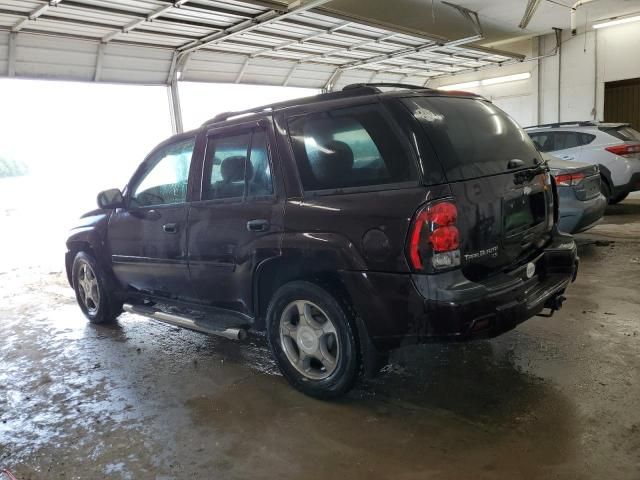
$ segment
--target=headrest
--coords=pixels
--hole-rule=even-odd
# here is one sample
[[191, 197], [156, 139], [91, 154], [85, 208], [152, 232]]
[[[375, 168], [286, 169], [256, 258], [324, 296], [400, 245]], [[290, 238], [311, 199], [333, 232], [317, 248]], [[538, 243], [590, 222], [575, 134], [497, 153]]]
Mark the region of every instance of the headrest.
[[248, 170], [248, 178], [251, 178], [252, 174], [252, 167], [251, 163], [246, 162], [246, 156], [231, 156], [224, 159], [221, 164], [220, 171], [224, 183], [243, 181], [245, 173], [245, 162]]
[[319, 149], [317, 162], [314, 162], [313, 168], [313, 172], [318, 181], [332, 184], [339, 183], [343, 183], [343, 177], [349, 176], [353, 167], [354, 161], [354, 157], [353, 152], [347, 144], [340, 141], [332, 140], [323, 144]]

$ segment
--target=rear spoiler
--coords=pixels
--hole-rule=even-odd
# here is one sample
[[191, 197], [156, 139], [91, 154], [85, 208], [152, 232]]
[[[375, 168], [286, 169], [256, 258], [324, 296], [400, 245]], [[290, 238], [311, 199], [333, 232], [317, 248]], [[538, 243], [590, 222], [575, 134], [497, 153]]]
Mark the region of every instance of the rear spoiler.
[[540, 128], [558, 128], [570, 126], [577, 126], [581, 127], [586, 126], [590, 126], [602, 128], [616, 128], [630, 126], [632, 125], [629, 123], [606, 123], [594, 121], [568, 121], [564, 122], [560, 122], [544, 124], [530, 126], [524, 127], [524, 130]]

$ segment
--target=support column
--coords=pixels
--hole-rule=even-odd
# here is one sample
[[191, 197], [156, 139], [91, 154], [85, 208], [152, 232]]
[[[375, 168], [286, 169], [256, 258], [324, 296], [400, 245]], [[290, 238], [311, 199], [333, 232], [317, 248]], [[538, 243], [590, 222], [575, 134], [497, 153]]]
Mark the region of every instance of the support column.
[[10, 32], [9, 35], [8, 60], [7, 77], [14, 77], [15, 75], [16, 52], [16, 48], [17, 32]]
[[177, 78], [174, 78], [168, 86], [167, 89], [169, 104], [172, 126], [172, 130], [174, 134], [182, 133], [184, 130], [183, 125], [181, 108], [179, 96]]
[[558, 59], [558, 76], [557, 81], [558, 85], [557, 98], [557, 122], [560, 123], [561, 121], [561, 102], [562, 98], [561, 94], [562, 82], [562, 29], [554, 29], [556, 37], [556, 40], [558, 47], [557, 55]]

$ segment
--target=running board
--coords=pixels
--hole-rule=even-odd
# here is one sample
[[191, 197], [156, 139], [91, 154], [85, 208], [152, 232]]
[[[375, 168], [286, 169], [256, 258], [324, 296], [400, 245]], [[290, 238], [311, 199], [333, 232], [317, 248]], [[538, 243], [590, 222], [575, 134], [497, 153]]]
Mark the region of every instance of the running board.
[[222, 337], [233, 340], [244, 340], [247, 335], [247, 330], [242, 328], [216, 328], [196, 321], [187, 317], [169, 313], [150, 307], [138, 305], [124, 304], [122, 309], [127, 312], [141, 315], [166, 323], [180, 327]]

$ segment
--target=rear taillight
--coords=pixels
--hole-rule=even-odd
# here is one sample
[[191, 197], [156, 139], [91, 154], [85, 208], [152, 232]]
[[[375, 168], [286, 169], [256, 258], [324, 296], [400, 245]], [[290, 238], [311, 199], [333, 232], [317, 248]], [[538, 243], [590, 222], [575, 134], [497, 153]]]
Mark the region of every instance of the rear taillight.
[[633, 155], [640, 153], [640, 144], [621, 144], [607, 147], [604, 149], [612, 153], [619, 156]]
[[579, 184], [586, 176], [582, 173], [574, 173], [570, 174], [564, 174], [556, 175], [555, 178], [556, 184], [559, 186], [574, 186]]
[[408, 254], [412, 269], [420, 271], [425, 270], [430, 267], [437, 270], [453, 267], [460, 264], [459, 237], [459, 231], [456, 225], [457, 219], [457, 207], [452, 201], [438, 201], [427, 205], [421, 208], [416, 215], [412, 225], [409, 239]]

